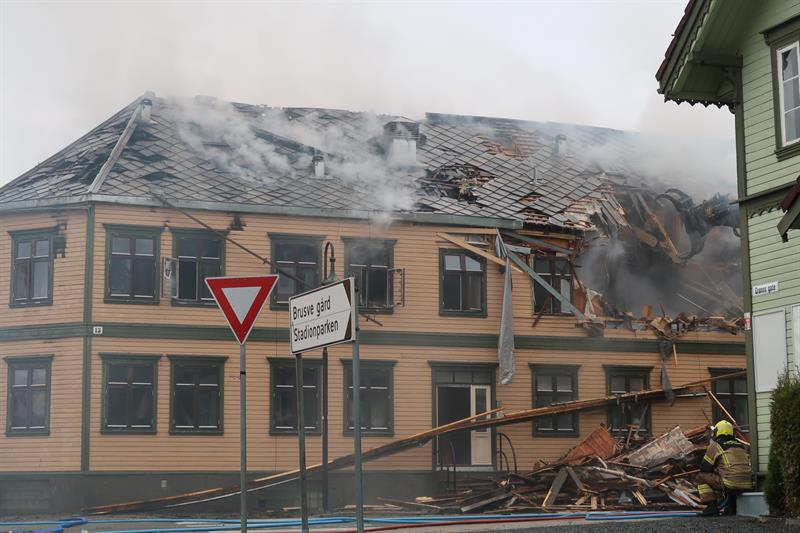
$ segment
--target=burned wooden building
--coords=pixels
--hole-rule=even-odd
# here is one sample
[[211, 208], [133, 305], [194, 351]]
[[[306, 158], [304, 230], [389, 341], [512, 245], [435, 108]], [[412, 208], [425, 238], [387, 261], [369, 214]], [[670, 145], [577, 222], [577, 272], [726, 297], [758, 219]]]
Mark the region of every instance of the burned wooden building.
[[[628, 134], [606, 129], [499, 119], [429, 114], [422, 120], [326, 109], [280, 109], [199, 99], [173, 102], [148, 93], [58, 153], [0, 189], [0, 296], [6, 302], [0, 314], [0, 413], [6, 429], [0, 440], [0, 512], [62, 511], [231, 483], [237, 479], [239, 445], [236, 347], [203, 282], [205, 276], [282, 273], [281, 281], [248, 344], [248, 460], [254, 475], [280, 472], [297, 466], [295, 384], [288, 340], [287, 298], [319, 285], [325, 275], [323, 245], [333, 243], [337, 277], [354, 276], [360, 285], [363, 435], [366, 449], [498, 406], [522, 409], [686, 383], [744, 367], [735, 250], [702, 259], [704, 238], [729, 234], [736, 225], [719, 199], [696, 204], [678, 191], [654, 190], [628, 160]], [[430, 492], [446, 470], [495, 472], [510, 469], [511, 449], [519, 465], [557, 458], [602, 422], [614, 432], [660, 433], [678, 425], [694, 427], [720, 415], [707, 396], [684, 396], [673, 404], [645, 400], [506, 426], [456, 433], [370, 464], [366, 471], [367, 494], [393, 496]], [[327, 423], [331, 458], [352, 451], [350, 349], [335, 347], [325, 370], [318, 354], [306, 354], [304, 392], [309, 460], [320, 457], [323, 422]], [[746, 386], [740, 378], [715, 382], [719, 400], [746, 426]], [[293, 500], [292, 490], [254, 494], [253, 506], [277, 507]], [[348, 472], [332, 473], [332, 505], [348, 500]]]

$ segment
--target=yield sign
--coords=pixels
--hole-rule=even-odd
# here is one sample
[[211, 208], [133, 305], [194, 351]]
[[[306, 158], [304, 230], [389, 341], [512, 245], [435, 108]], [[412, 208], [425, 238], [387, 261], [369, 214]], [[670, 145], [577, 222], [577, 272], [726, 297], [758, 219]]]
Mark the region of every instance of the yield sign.
[[205, 281], [230, 327], [240, 344], [244, 344], [265, 302], [278, 280], [278, 275], [266, 275], [264, 276], [240, 277], [214, 277], [206, 278]]

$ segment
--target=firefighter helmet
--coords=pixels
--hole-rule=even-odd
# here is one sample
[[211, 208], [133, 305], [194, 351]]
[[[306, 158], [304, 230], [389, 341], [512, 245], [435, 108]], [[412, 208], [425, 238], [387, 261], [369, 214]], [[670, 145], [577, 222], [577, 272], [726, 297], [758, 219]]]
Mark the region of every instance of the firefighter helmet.
[[729, 421], [725, 420], [720, 420], [713, 428], [713, 435], [717, 438], [723, 436], [734, 436], [734, 430], [733, 426]]

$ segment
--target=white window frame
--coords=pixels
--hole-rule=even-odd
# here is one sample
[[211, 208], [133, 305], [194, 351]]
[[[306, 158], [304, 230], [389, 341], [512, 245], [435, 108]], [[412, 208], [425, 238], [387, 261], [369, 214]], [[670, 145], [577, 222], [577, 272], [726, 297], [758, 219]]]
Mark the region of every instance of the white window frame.
[[794, 370], [796, 373], [800, 373], [800, 305], [794, 305], [792, 308], [792, 317], [793, 347], [793, 352]]
[[[797, 138], [787, 142], [786, 135], [786, 126], [785, 119], [787, 112], [784, 108], [784, 91], [783, 87], [785, 80], [783, 78], [781, 59], [782, 54], [786, 51], [793, 48], [797, 49], [797, 69], [798, 73], [797, 77], [800, 78], [800, 41], [796, 41], [788, 45], [780, 48], [776, 50], [776, 67], [779, 96], [779, 116], [781, 132], [781, 146], [784, 147], [800, 142], [800, 134]], [[800, 106], [793, 109], [800, 109]]]

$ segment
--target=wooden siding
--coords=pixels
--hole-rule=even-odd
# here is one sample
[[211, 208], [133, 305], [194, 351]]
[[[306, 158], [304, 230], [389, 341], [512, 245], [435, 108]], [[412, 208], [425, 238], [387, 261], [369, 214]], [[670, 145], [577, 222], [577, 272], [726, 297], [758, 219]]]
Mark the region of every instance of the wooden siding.
[[10, 356], [52, 355], [50, 413], [50, 436], [5, 436], [8, 412], [8, 366], [5, 361], [0, 361], [0, 417], [3, 436], [0, 440], [0, 472], [33, 471], [75, 471], [80, 469], [81, 455], [81, 402], [82, 338], [33, 341], [0, 344], [0, 359]]
[[[93, 347], [92, 382], [91, 470], [137, 470], [235, 470], [238, 466], [239, 405], [238, 382], [238, 347], [235, 342], [132, 340], [94, 338]], [[107, 435], [100, 432], [102, 362], [98, 353], [134, 352], [139, 354], [228, 356], [224, 374], [224, 435], [169, 435], [170, 362], [166, 356], [159, 361], [158, 376], [157, 435]], [[394, 360], [394, 437], [364, 436], [364, 449], [430, 428], [432, 422], [432, 380], [429, 362], [496, 363], [496, 351], [489, 349], [433, 348], [365, 345], [361, 350], [363, 360]], [[269, 436], [270, 390], [268, 357], [287, 357], [287, 343], [251, 342], [248, 346], [248, 461], [251, 469], [265, 471], [290, 469], [297, 465], [296, 436]], [[656, 354], [569, 352], [547, 353], [521, 349], [517, 354], [517, 374], [510, 386], [497, 385], [497, 399], [508, 411], [530, 408], [532, 404], [531, 373], [527, 363], [580, 363], [578, 390], [580, 399], [605, 395], [606, 382], [603, 365], [652, 365], [651, 387], [659, 384], [659, 358]], [[330, 457], [352, 452], [352, 438], [343, 434], [343, 366], [340, 359], [350, 359], [350, 346], [339, 346], [331, 349], [329, 387]], [[553, 460], [575, 443], [577, 438], [552, 438], [532, 437], [532, 425], [527, 423], [502, 428], [513, 440], [521, 468], [530, 468], [537, 459]], [[653, 431], [659, 433], [677, 425], [693, 427], [707, 422], [703, 414], [711, 415], [711, 404], [707, 398], [679, 399], [672, 407], [663, 402], [654, 405], [652, 411]], [[708, 368], [744, 367], [744, 356], [681, 354], [678, 365], [669, 360], [668, 369], [673, 384], [709, 377]], [[432, 468], [432, 447], [428, 445], [367, 464], [368, 469], [420, 470]], [[606, 419], [605, 410], [580, 415], [581, 434], [585, 435]], [[309, 435], [307, 444], [308, 462], [317, 462], [321, 455], [321, 437]], [[319, 354], [308, 354], [307, 359], [317, 359]]]
[[[83, 288], [86, 230], [86, 212], [82, 210], [64, 210], [45, 213], [28, 213], [0, 216], [0, 298], [0, 327], [80, 322], [83, 318]], [[58, 224], [67, 224], [61, 233], [66, 239], [65, 258], [58, 255], [54, 258], [53, 270], [52, 305], [21, 307], [10, 308], [8, 304], [10, 300], [11, 278], [12, 239], [9, 232], [28, 230], [49, 229], [54, 227]]]

